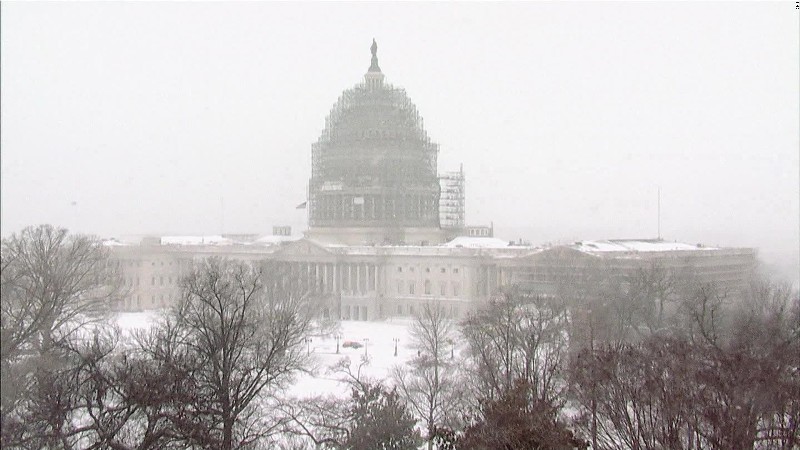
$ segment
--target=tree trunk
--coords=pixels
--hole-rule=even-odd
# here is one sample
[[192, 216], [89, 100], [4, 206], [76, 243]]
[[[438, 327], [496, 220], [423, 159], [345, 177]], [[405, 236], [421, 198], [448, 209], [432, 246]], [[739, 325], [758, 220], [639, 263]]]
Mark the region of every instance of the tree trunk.
[[226, 417], [223, 422], [223, 441], [222, 450], [233, 450], [233, 419], [229, 417]]

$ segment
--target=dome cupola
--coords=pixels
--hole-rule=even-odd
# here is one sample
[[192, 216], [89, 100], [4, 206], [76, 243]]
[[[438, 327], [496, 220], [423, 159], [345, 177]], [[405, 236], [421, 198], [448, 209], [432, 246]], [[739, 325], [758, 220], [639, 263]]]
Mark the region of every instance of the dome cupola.
[[388, 229], [417, 228], [439, 228], [439, 185], [437, 173], [438, 145], [432, 142], [425, 131], [422, 118], [404, 90], [385, 83], [377, 58], [377, 43], [373, 39], [371, 63], [363, 82], [343, 92], [333, 107], [325, 122], [325, 127], [316, 143], [312, 145], [312, 175], [309, 185], [309, 220], [311, 228], [377, 228]]

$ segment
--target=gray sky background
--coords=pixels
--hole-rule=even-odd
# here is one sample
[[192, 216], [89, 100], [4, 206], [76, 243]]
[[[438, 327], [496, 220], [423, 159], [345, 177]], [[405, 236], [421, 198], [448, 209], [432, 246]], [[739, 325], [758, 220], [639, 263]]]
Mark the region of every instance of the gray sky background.
[[2, 3], [2, 235], [43, 221], [105, 236], [270, 231], [273, 224], [302, 224], [305, 212], [294, 207], [303, 201], [310, 171], [311, 144], [318, 138], [329, 110], [343, 90], [360, 82], [369, 65], [371, 38], [378, 39], [380, 65], [389, 82], [404, 87], [421, 112], [430, 137], [441, 145], [439, 171], [454, 170], [463, 162], [467, 176], [467, 219], [470, 224], [493, 223], [508, 238], [526, 237], [535, 243], [581, 239], [653, 237], [657, 234], [657, 186], [661, 186], [662, 234], [667, 240], [760, 247], [767, 261], [797, 267], [800, 207], [798, 14], [792, 1], [747, 3], [465, 3]]

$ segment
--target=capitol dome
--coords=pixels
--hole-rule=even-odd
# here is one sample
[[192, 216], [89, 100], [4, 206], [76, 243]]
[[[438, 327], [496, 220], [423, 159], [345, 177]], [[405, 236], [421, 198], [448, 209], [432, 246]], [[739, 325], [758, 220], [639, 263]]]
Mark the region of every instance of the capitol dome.
[[371, 64], [363, 82], [343, 92], [327, 117], [325, 127], [318, 141], [312, 145], [312, 174], [309, 186], [309, 221], [312, 231], [318, 230], [318, 234], [332, 234], [321, 229], [347, 229], [346, 233], [362, 234], [361, 241], [374, 243], [406, 241], [409, 232], [439, 229], [439, 200], [440, 190], [437, 172], [438, 145], [432, 142], [425, 131], [422, 118], [404, 90], [384, 82], [384, 76], [378, 65], [376, 44], [373, 39]]

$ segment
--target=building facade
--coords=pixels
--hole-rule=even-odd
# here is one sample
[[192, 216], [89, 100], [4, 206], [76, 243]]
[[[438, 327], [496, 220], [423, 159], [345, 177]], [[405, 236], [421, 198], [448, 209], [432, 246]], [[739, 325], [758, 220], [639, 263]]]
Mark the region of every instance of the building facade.
[[275, 227], [272, 236], [248, 236], [160, 237], [144, 239], [137, 245], [108, 242], [122, 273], [128, 293], [117, 306], [124, 310], [156, 309], [174, 304], [181, 296], [180, 281], [196, 260], [213, 256], [277, 264], [325, 303], [326, 314], [348, 320], [370, 320], [411, 315], [428, 302], [437, 302], [457, 318], [504, 287], [514, 286], [536, 296], [566, 295], [569, 289], [614, 280], [623, 285], [639, 271], [658, 266], [670, 272], [679, 283], [714, 283], [734, 295], [742, 293], [756, 265], [756, 253], [751, 249], [721, 249], [654, 240], [588, 241], [549, 247], [513, 245], [494, 237], [494, 228], [465, 226], [465, 185], [463, 169], [439, 176], [437, 166], [438, 146], [429, 139], [420, 116], [404, 90], [385, 83], [377, 58], [377, 45], [373, 40], [371, 64], [362, 83], [344, 92], [331, 110], [320, 138], [312, 147], [312, 171], [308, 190], [309, 229], [303, 238], [291, 237], [290, 227]]
[[180, 281], [195, 260], [214, 256], [251, 261], [268, 261], [281, 265], [307, 289], [315, 293], [331, 316], [347, 320], [372, 320], [411, 315], [429, 301], [438, 303], [455, 317], [462, 317], [471, 307], [486, 300], [502, 288], [512, 286], [538, 296], [564, 296], [574, 291], [611, 280], [625, 285], [642, 270], [650, 270], [655, 267], [668, 271], [676, 284], [712, 283], [731, 296], [742, 295], [756, 267], [756, 253], [753, 249], [702, 247], [656, 240], [590, 241], [551, 247], [513, 246], [495, 238], [458, 238], [448, 243], [436, 245], [396, 246], [392, 245], [348, 246], [322, 243], [307, 238], [283, 239], [264, 239], [248, 243], [236, 242], [202, 243], [210, 239], [198, 239], [176, 243], [175, 239], [164, 238], [159, 244], [115, 245], [110, 249], [119, 262], [129, 294], [118, 305], [119, 309], [132, 311], [161, 308], [172, 304], [181, 296]]

